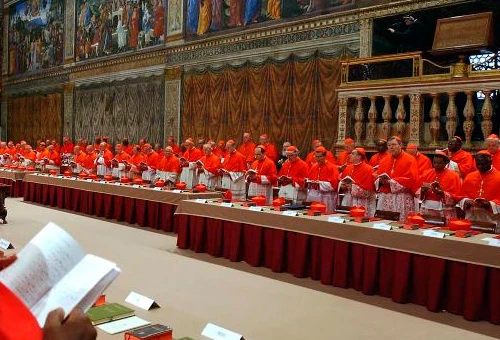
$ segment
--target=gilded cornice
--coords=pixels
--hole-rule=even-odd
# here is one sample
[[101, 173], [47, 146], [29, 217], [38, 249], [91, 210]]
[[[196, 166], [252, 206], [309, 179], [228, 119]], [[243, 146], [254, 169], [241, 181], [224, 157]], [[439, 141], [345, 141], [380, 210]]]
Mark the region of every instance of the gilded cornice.
[[123, 58], [116, 58], [113, 60], [108, 60], [95, 63], [88, 62], [86, 65], [77, 65], [71, 68], [71, 73], [70, 78], [73, 80], [91, 77], [108, 73], [115, 73], [140, 68], [142, 68], [159, 65], [165, 65], [166, 61], [166, 55], [165, 50], [158, 50], [150, 54], [133, 55]]

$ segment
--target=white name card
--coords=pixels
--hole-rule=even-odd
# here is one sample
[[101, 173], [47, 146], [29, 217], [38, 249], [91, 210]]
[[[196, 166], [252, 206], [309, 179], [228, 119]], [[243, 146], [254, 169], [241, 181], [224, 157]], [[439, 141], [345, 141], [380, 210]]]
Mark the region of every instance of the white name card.
[[385, 230], [392, 230], [392, 226], [385, 223], [374, 223], [373, 226], [374, 229]]
[[115, 182], [114, 185], [119, 186], [122, 184], [119, 182]]
[[282, 215], [287, 216], [298, 216], [298, 215], [297, 211], [291, 210], [287, 210], [288, 211], [284, 211], [282, 214]]
[[172, 193], [177, 193], [178, 194], [183, 192], [181, 191], [183, 190], [176, 189], [172, 190]]
[[196, 198], [196, 203], [207, 203], [207, 200], [202, 198], [198, 198], [197, 200]]
[[152, 299], [132, 291], [132, 293], [131, 291], [125, 300], [125, 301], [129, 303], [145, 310], [149, 310], [153, 308], [159, 308], [160, 306]]
[[345, 223], [345, 221], [342, 217], [336, 216], [332, 216], [328, 217], [328, 222], [339, 223]]
[[134, 184], [131, 186], [135, 188], [140, 188], [140, 185]]
[[164, 190], [163, 189], [162, 187], [154, 187], [153, 190], [160, 191]]
[[424, 230], [423, 232], [423, 236], [438, 238], [445, 238], [446, 234], [441, 232], [439, 232], [432, 230]]
[[495, 239], [491, 237], [485, 237], [487, 238], [482, 238], [481, 240], [489, 242]]
[[225, 207], [233, 207], [233, 203], [229, 202], [224, 202], [220, 204], [220, 206]]
[[258, 206], [251, 206], [247, 209], [251, 211], [256, 211], [260, 212], [264, 209], [262, 207]]
[[500, 247], [500, 239], [491, 239], [493, 240], [489, 241], [488, 245], [493, 246]]
[[211, 323], [208, 323], [203, 330], [201, 334], [201, 335], [213, 340], [240, 340], [242, 339], [242, 335], [226, 329]]
[[91, 179], [86, 179], [87, 182], [93, 182], [93, 180]]
[[14, 248], [10, 241], [9, 241], [5, 239], [0, 239], [0, 248], [5, 249], [12, 249]]
[[64, 178], [64, 176], [62, 175], [58, 175], [57, 178]]

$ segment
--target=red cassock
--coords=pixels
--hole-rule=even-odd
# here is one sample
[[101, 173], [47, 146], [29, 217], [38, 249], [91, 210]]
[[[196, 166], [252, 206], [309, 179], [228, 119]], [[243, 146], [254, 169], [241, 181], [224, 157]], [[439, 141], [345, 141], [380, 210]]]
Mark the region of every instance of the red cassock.
[[[415, 158], [411, 155], [403, 151], [396, 157], [391, 156], [383, 159], [376, 173], [377, 175], [386, 174], [390, 177], [390, 181], [385, 185], [379, 187], [379, 197], [377, 204], [377, 209], [396, 212], [400, 212], [400, 220], [405, 220], [409, 213], [415, 211], [415, 204], [414, 193], [420, 186], [418, 171], [418, 167]], [[374, 183], [379, 186], [379, 179]]]
[[266, 154], [266, 158], [268, 158], [273, 161], [272, 162], [276, 163], [278, 159], [278, 150], [274, 144], [269, 143], [265, 145], [264, 145], [266, 149], [265, 154]]
[[201, 158], [202, 156], [203, 158], [203, 152], [197, 148], [193, 148], [193, 149], [185, 151], [183, 157], [189, 162], [195, 162]]
[[246, 164], [247, 160], [244, 155], [240, 152], [239, 151], [235, 151], [231, 153], [227, 153], [222, 164], [221, 163], [221, 168], [226, 170], [229, 172], [245, 172], [247, 168]]
[[337, 164], [340, 165], [351, 164], [350, 159], [350, 152], [344, 151], [343, 151], [338, 155], [337, 160]]
[[334, 190], [338, 189], [339, 175], [338, 169], [336, 165], [328, 161], [327, 160], [324, 164], [320, 164], [316, 163], [310, 168], [307, 178], [313, 181], [329, 182]]
[[289, 160], [284, 162], [278, 174], [278, 178], [284, 176], [291, 178], [294, 186], [297, 185], [301, 187], [305, 187], [305, 178], [308, 176], [309, 168], [306, 162], [299, 158], [298, 158], [293, 162]]
[[[309, 167], [312, 167], [316, 162], [314, 155], [315, 155], [315, 151], [314, 150], [310, 152], [307, 154], [305, 161]], [[327, 150], [326, 159], [328, 161], [334, 164], [336, 163], [336, 160], [334, 156], [331, 152], [332, 151]]]
[[[85, 161], [87, 157], [87, 154], [82, 151], [81, 150], [78, 154], [73, 156], [73, 161], [77, 164], [85, 167], [84, 164]], [[94, 159], [91, 159], [92, 163], [94, 162]]]
[[128, 146], [123, 146], [123, 151], [130, 155], [133, 155], [133, 146], [131, 145], [126, 145]]
[[145, 156], [146, 162], [146, 163], [151, 169], [156, 170], [156, 169], [161, 158], [160, 157], [157, 152], [153, 151], [152, 152], [148, 154]]
[[180, 174], [181, 171], [179, 158], [173, 155], [169, 156], [165, 156], [161, 159], [159, 163], [158, 168], [159, 171], [172, 172], [176, 172], [176, 173]]
[[374, 183], [375, 179], [373, 175], [373, 167], [368, 164], [367, 162], [362, 162], [358, 164], [349, 164], [344, 170], [341, 175], [341, 178], [344, 178], [348, 176], [351, 177], [356, 185], [367, 191], [375, 192], [375, 188]]
[[68, 143], [63, 143], [62, 148], [61, 146], [60, 153], [63, 154], [73, 154], [74, 148], [74, 144], [71, 142], [66, 142]]
[[49, 156], [47, 158], [51, 161], [53, 161], [55, 166], [60, 166], [61, 164], [61, 159], [60, 155], [57, 151], [53, 150], [52, 152], [49, 152]]
[[206, 170], [215, 175], [218, 174], [220, 166], [221, 166], [220, 158], [216, 155], [212, 153], [209, 156], [205, 155], [199, 160], [203, 163], [203, 166]]
[[138, 154], [133, 154], [128, 161], [130, 163], [137, 167], [141, 163], [142, 163], [146, 162], [146, 158], [141, 154], [137, 153]]
[[[43, 160], [45, 158], [49, 159], [50, 155], [50, 152], [46, 149], [42, 150], [44, 151], [40, 151], [37, 153], [36, 160], [39, 161]], [[3, 154], [0, 150], [0, 155], [3, 155], [4, 153]]]
[[42, 331], [37, 321], [29, 309], [8, 289], [0, 282], [0, 295], [1, 299], [0, 306], [0, 339], [5, 340], [23, 340], [27, 339], [32, 340], [41, 340], [43, 337]]
[[127, 153], [123, 151], [121, 153], [117, 153], [114, 157], [117, 161], [121, 163], [121, 162], [125, 160], [127, 161], [129, 160], [131, 156]]
[[175, 144], [174, 144], [169, 147], [171, 147], [174, 154], [175, 155], [180, 155], [181, 153], [181, 149], [179, 145]]
[[26, 159], [29, 159], [30, 161], [34, 162], [36, 158], [36, 155], [34, 151], [31, 151], [27, 153], [24, 153], [23, 157]]
[[220, 158], [220, 159], [225, 157], [226, 153], [226, 151], [219, 148], [215, 148], [212, 153]]
[[268, 182], [269, 182], [273, 185], [275, 185], [277, 181], [277, 170], [275, 165], [273, 161], [266, 156], [266, 157], [261, 160], [256, 160], [252, 163], [251, 168], [257, 171], [255, 182], [260, 184], [262, 181], [262, 176], [266, 177]]
[[430, 158], [425, 155], [419, 152], [416, 156], [414, 156], [417, 162], [418, 170], [419, 177], [421, 177], [425, 171], [426, 171], [432, 168], [432, 164]]
[[[437, 181], [440, 185], [444, 192], [447, 193], [456, 201], [458, 200], [462, 184], [459, 175], [455, 171], [446, 168], [438, 172], [433, 168], [427, 170], [422, 174], [421, 179], [421, 183], [431, 183]], [[431, 191], [433, 190], [428, 190], [425, 197], [427, 200], [440, 201], [442, 198]]]
[[[376, 172], [377, 176], [386, 173], [392, 179], [402, 186], [414, 192], [417, 190], [420, 185], [418, 178], [418, 169], [416, 161], [414, 157], [403, 151], [396, 157], [387, 157], [382, 160], [379, 167]], [[390, 189], [385, 186], [381, 188], [380, 192], [389, 193]]]
[[14, 158], [18, 152], [18, 150], [14, 147], [8, 149], [8, 153]]
[[103, 154], [104, 162], [107, 168], [111, 167], [111, 160], [113, 159], [113, 155], [112, 152], [107, 149], [105, 149]]
[[465, 151], [461, 149], [461, 150], [458, 151], [452, 154], [450, 160], [456, 163], [457, 163], [462, 178], [465, 178], [466, 175], [476, 170], [475, 163], [473, 157], [470, 153]]
[[373, 167], [380, 165], [380, 162], [385, 158], [389, 156], [390, 156], [388, 152], [387, 151], [382, 153], [377, 153], [373, 155], [370, 159], [369, 164], [370, 165]]
[[91, 169], [95, 168], [95, 162], [96, 156], [97, 156], [95, 152], [91, 152], [93, 153], [87, 154], [85, 158], [81, 165], [85, 168], [87, 169]]
[[463, 198], [469, 198], [474, 199], [480, 197], [493, 202], [498, 205], [500, 205], [500, 171], [493, 168], [488, 172], [482, 175], [479, 171], [475, 171], [466, 176], [464, 180], [461, 188], [460, 195]]
[[500, 171], [500, 150], [493, 154], [492, 157], [492, 164], [496, 169]]
[[254, 142], [250, 141], [246, 142], [245, 142], [240, 145], [237, 151], [238, 151], [245, 156], [246, 160], [246, 162], [250, 163], [254, 161], [255, 157], [254, 154], [255, 148], [256, 146]]

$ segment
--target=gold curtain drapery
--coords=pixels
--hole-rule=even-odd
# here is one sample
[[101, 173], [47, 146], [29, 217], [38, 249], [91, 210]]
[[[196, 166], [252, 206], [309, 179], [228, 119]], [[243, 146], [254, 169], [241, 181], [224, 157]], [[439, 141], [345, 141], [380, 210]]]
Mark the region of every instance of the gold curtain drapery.
[[12, 97], [8, 98], [8, 124], [7, 131], [8, 139], [17, 142], [21, 140], [25, 140], [33, 146], [38, 139], [55, 139], [59, 141], [61, 137], [62, 99], [62, 93], [53, 93], [53, 94], [19, 97]]
[[243, 132], [250, 132], [255, 139], [265, 132], [275, 144], [289, 141], [299, 147], [304, 152], [309, 150], [312, 139], [320, 138], [327, 147], [331, 147], [336, 140], [338, 108], [336, 90], [340, 82], [340, 62], [335, 59], [328, 59], [315, 56], [306, 60], [299, 60], [292, 57], [282, 62], [268, 60], [260, 65], [248, 65], [228, 68], [218, 71], [211, 70], [200, 73], [193, 72], [185, 74], [183, 85], [183, 112], [181, 120], [182, 137], [206, 137], [216, 140], [234, 139], [240, 141]]

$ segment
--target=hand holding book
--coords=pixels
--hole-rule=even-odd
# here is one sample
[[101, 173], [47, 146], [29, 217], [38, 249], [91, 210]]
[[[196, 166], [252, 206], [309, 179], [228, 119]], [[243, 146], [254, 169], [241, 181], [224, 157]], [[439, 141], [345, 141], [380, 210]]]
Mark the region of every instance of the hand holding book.
[[121, 271], [116, 264], [93, 255], [85, 255], [79, 244], [66, 232], [53, 223], [49, 223], [18, 254], [18, 259], [11, 265], [0, 273], [0, 281], [21, 300], [36, 318], [40, 326], [43, 326], [49, 312], [57, 308], [62, 308], [66, 316], [76, 307], [87, 310]]

